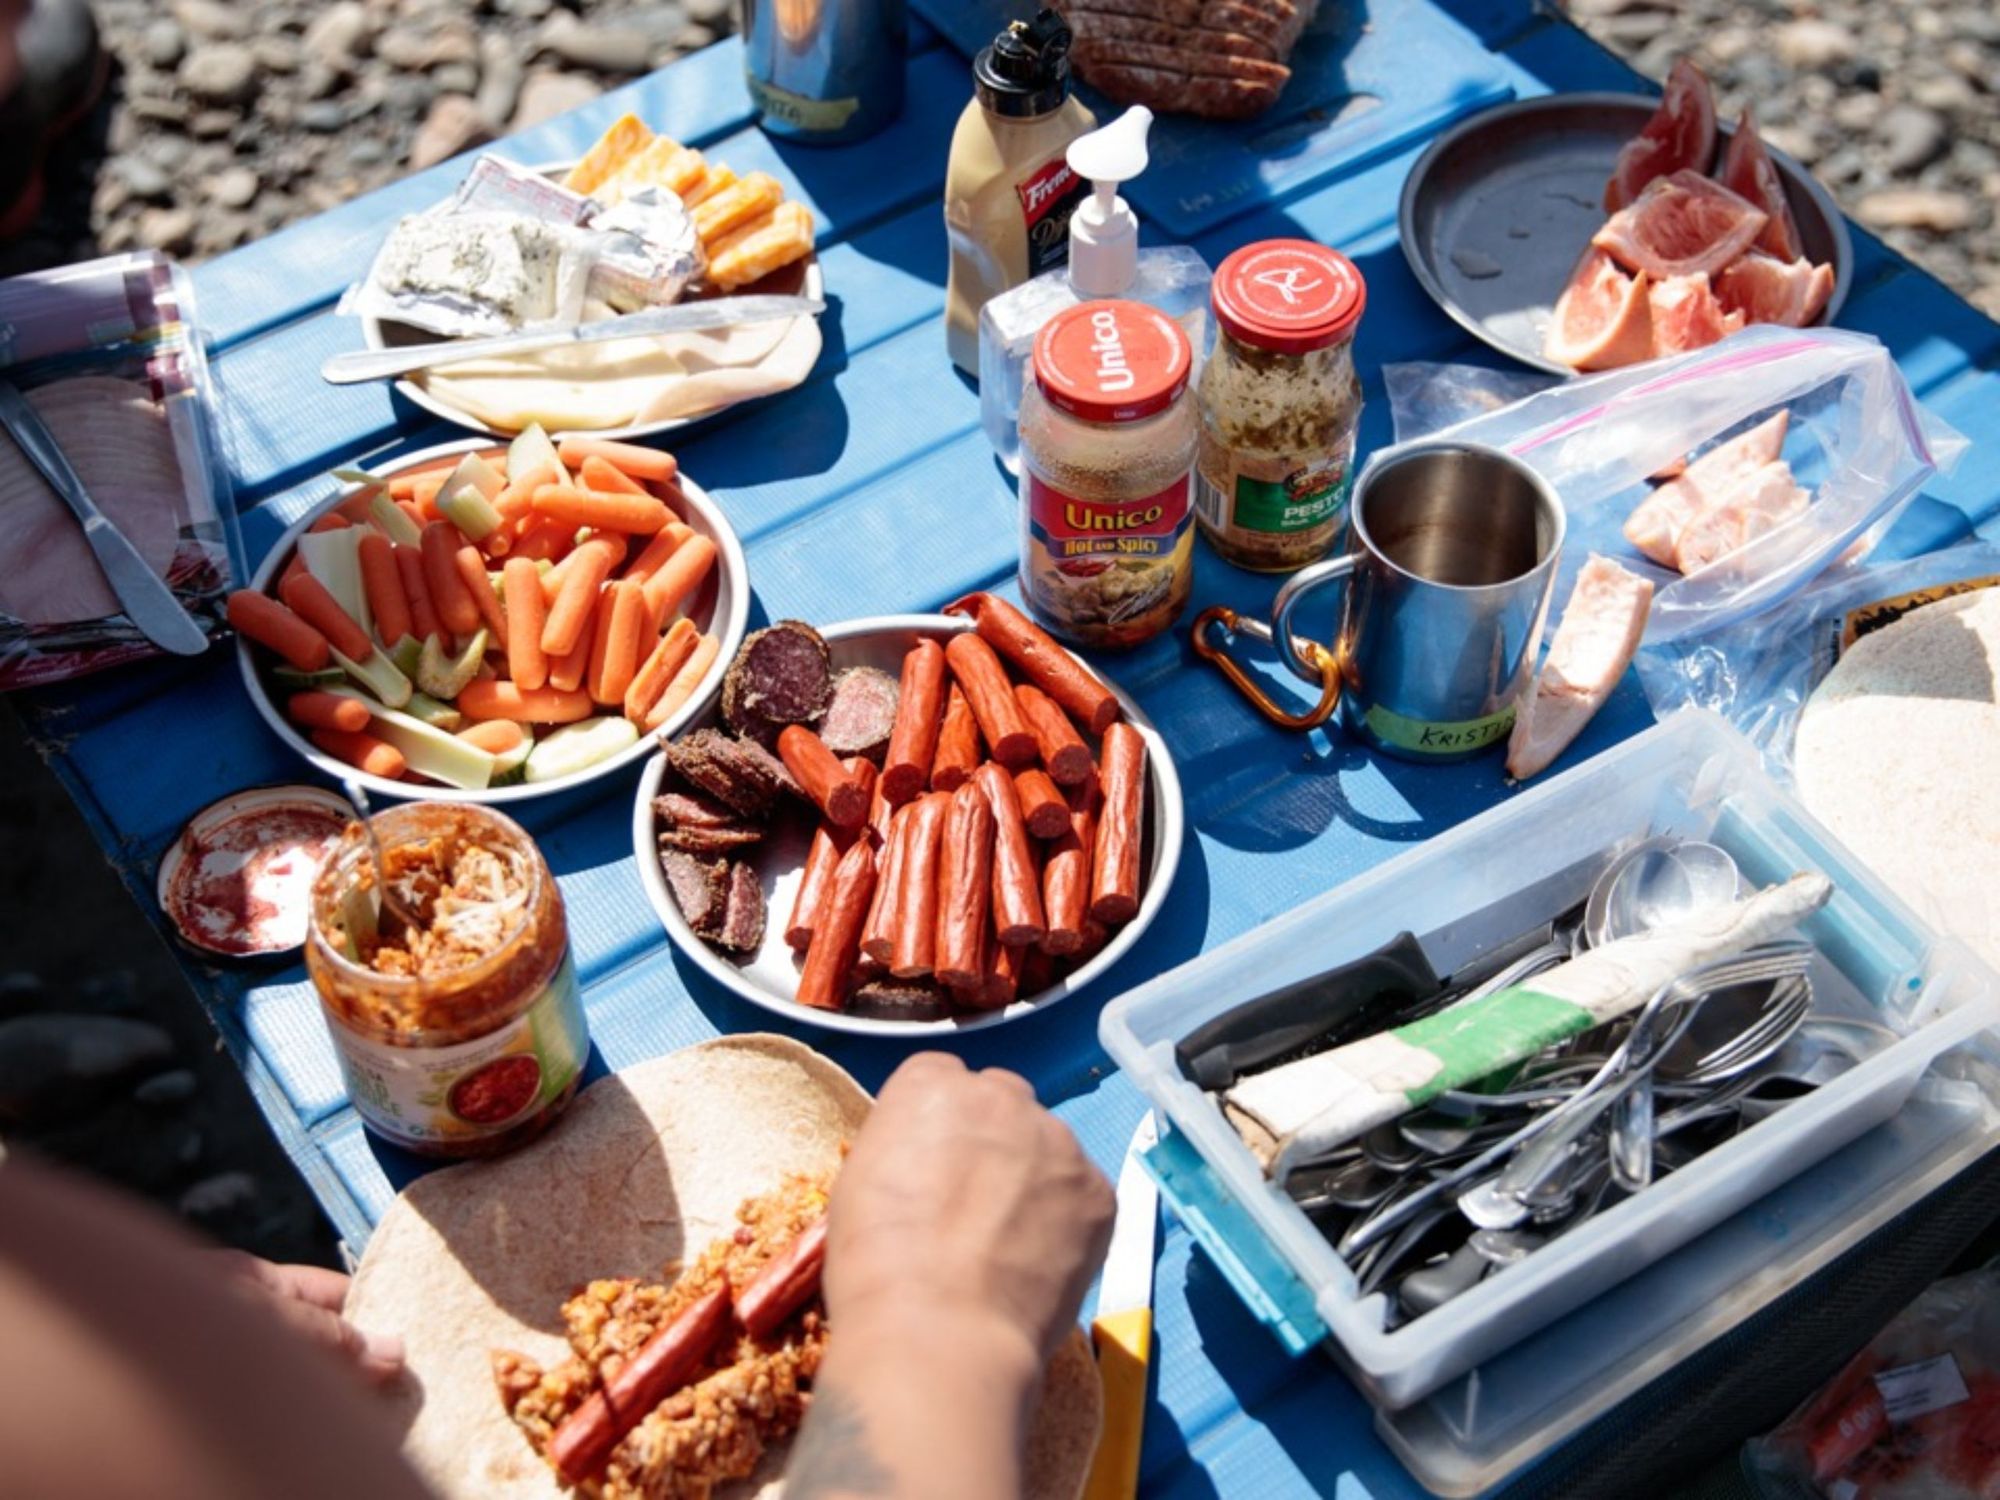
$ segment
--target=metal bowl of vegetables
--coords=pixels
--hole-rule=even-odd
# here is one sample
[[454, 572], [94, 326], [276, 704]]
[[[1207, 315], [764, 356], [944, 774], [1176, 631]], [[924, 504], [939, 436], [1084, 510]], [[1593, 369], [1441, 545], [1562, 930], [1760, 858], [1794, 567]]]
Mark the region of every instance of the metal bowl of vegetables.
[[[443, 626], [420, 640], [414, 628], [396, 642], [381, 641], [361, 557], [379, 561], [382, 535], [395, 551], [413, 546], [423, 576], [422, 531], [392, 491], [443, 472], [434, 507], [471, 535], [492, 519], [508, 475], [557, 461], [551, 440], [534, 428], [508, 446], [477, 437], [424, 449], [371, 470], [336, 470], [344, 487], [296, 521], [266, 556], [249, 588], [274, 599], [295, 559], [364, 632], [370, 652], [360, 659], [331, 649], [325, 666], [301, 668], [238, 632], [238, 665], [252, 702], [276, 735], [326, 776], [355, 779], [375, 795], [500, 804], [573, 789], [630, 767], [706, 709], [744, 635], [750, 602], [747, 567], [739, 541], [718, 505], [687, 476], [676, 474], [668, 499], [670, 537], [693, 553], [682, 559], [685, 574], [712, 548], [712, 559], [658, 622], [645, 618], [620, 633], [638, 644], [623, 653], [633, 681], [616, 695], [621, 665], [600, 681], [589, 658], [609, 655], [610, 617], [622, 590], [647, 608], [646, 583], [667, 566], [643, 570], [650, 538], [634, 533], [589, 607], [575, 647], [549, 664], [548, 700], [516, 689], [491, 619], [461, 633]], [[503, 556], [485, 558], [494, 607], [506, 618]], [[301, 722], [297, 694], [318, 694], [311, 707], [355, 728]], [[584, 675], [568, 690], [557, 670], [587, 652]], [[515, 743], [505, 731], [477, 727], [518, 722], [523, 732]], [[547, 721], [524, 717], [546, 706], [560, 713]], [[562, 606], [560, 591], [542, 610], [551, 619]], [[560, 563], [546, 557], [542, 576]]]

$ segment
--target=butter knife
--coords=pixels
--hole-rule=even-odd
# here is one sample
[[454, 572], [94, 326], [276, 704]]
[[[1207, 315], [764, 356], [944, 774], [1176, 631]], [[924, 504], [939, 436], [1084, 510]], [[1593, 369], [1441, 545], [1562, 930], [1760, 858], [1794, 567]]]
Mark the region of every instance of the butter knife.
[[0, 379], [0, 424], [35, 468], [74, 513], [106, 579], [133, 624], [150, 641], [171, 654], [199, 656], [208, 646], [208, 637], [134, 547], [92, 499], [54, 437], [31, 404], [12, 383]]
[[349, 352], [330, 357], [322, 366], [322, 379], [338, 385], [382, 380], [475, 358], [509, 356], [613, 339], [654, 336], [743, 325], [819, 314], [826, 304], [818, 298], [784, 295], [756, 295], [711, 299], [646, 310], [588, 323], [481, 337]]

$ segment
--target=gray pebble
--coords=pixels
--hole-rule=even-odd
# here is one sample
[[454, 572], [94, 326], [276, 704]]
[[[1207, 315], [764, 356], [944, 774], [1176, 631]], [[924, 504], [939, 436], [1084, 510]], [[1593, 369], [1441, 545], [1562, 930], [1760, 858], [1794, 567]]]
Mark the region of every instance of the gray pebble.
[[260, 37], [251, 45], [259, 65], [268, 71], [289, 74], [298, 71], [303, 60], [300, 42], [280, 32]]
[[236, 40], [250, 35], [253, 6], [224, 4], [221, 0], [174, 0], [171, 10], [175, 18], [193, 36], [209, 40]]
[[251, 49], [235, 42], [215, 42], [201, 45], [191, 50], [180, 66], [178, 77], [183, 87], [197, 99], [213, 103], [242, 104], [255, 97], [258, 86], [258, 64]]
[[315, 100], [304, 105], [297, 111], [296, 122], [301, 128], [317, 133], [331, 133], [343, 129], [348, 121], [348, 110], [346, 104], [333, 100]]
[[449, 94], [439, 97], [412, 139], [407, 162], [411, 169], [418, 170], [434, 165], [493, 138], [491, 127], [470, 98], [462, 94]]
[[382, 80], [378, 98], [383, 108], [393, 116], [414, 121], [424, 115], [437, 91], [429, 78], [420, 74], [398, 74]]
[[133, 197], [143, 199], [157, 199], [167, 197], [174, 185], [170, 173], [144, 156], [128, 155], [118, 159], [114, 166], [115, 172]]
[[1932, 110], [1913, 104], [1898, 104], [1888, 109], [1876, 126], [1876, 135], [1882, 144], [1884, 164], [1896, 175], [1913, 175], [1942, 154], [1949, 143], [1949, 129], [1944, 119]]
[[136, 227], [137, 238], [145, 246], [168, 253], [178, 253], [191, 248], [197, 221], [193, 210], [180, 206], [147, 208], [141, 212]]
[[363, 137], [354, 141], [347, 149], [347, 159], [353, 166], [365, 168], [380, 165], [388, 159], [389, 151], [385, 144], [371, 137]]
[[1776, 28], [1773, 40], [1779, 58], [1790, 67], [1802, 70], [1812, 70], [1828, 68], [1855, 56], [1858, 49], [1853, 33], [1845, 27], [1831, 21], [1817, 18], [1801, 18]]
[[666, 3], [643, 3], [617, 17], [619, 24], [645, 35], [652, 46], [657, 49], [670, 43], [688, 21], [687, 11], [673, 0]]
[[190, 1069], [175, 1069], [146, 1078], [133, 1092], [134, 1101], [148, 1106], [163, 1107], [184, 1103], [193, 1097], [197, 1089], [197, 1077]]
[[520, 130], [590, 102], [602, 92], [590, 79], [552, 69], [535, 68], [529, 70], [524, 80], [516, 110], [510, 125], [511, 129]]
[[322, 62], [314, 61], [306, 64], [299, 75], [298, 92], [306, 101], [323, 99], [334, 93], [340, 86], [340, 74]]
[[548, 15], [553, 7], [553, 0], [496, 0], [496, 9], [502, 14], [525, 20], [539, 20]]
[[565, 10], [553, 14], [538, 37], [541, 48], [571, 65], [605, 73], [636, 73], [646, 70], [651, 44], [646, 34], [635, 29], [608, 24], [585, 24]]
[[1966, 195], [1952, 191], [1923, 188], [1894, 188], [1872, 193], [1861, 199], [1856, 210], [1858, 217], [1873, 227], [1885, 229], [1919, 229], [1941, 234], [1955, 233], [1969, 227], [1974, 217], [1973, 205]]
[[[172, 1040], [162, 1028], [146, 1022], [97, 1015], [40, 1013], [0, 1022], [0, 1122], [28, 1124], [89, 1104], [103, 1086], [117, 1083], [141, 1071], [155, 1070], [172, 1058]], [[193, 215], [183, 210], [148, 209], [139, 218], [142, 237], [148, 216], [184, 213], [191, 233]]]
[[199, 139], [217, 139], [234, 133], [242, 118], [236, 111], [225, 109], [211, 109], [198, 112], [188, 122], [189, 133]]
[[252, 202], [258, 194], [261, 184], [256, 172], [244, 166], [234, 166], [223, 171], [207, 182], [210, 199], [226, 208], [242, 208]]
[[523, 67], [509, 40], [498, 32], [490, 31], [481, 37], [481, 60], [482, 78], [475, 99], [482, 115], [497, 126], [511, 119], [518, 100], [523, 77]]
[[383, 33], [375, 42], [375, 54], [392, 66], [409, 70], [421, 70], [449, 63], [474, 63], [478, 54], [476, 33], [466, 24], [450, 24], [434, 27], [395, 26]]
[[304, 50], [313, 61], [336, 71], [344, 71], [367, 53], [369, 41], [374, 28], [367, 9], [357, 0], [339, 0], [316, 15], [305, 31], [303, 38]]
[[186, 37], [180, 25], [170, 18], [160, 17], [146, 26], [140, 37], [140, 53], [149, 64], [159, 69], [172, 69], [179, 63], [186, 49]]
[[442, 65], [432, 70], [431, 77], [432, 82], [440, 94], [452, 94], [471, 95], [477, 90], [479, 82], [479, 70], [474, 64], [454, 62]]
[[691, 20], [712, 28], [727, 28], [734, 13], [735, 0], [683, 0], [683, 7]]
[[230, 1171], [207, 1177], [190, 1186], [180, 1197], [178, 1207], [183, 1216], [197, 1220], [213, 1218], [248, 1203], [257, 1195], [256, 1179], [246, 1172]]

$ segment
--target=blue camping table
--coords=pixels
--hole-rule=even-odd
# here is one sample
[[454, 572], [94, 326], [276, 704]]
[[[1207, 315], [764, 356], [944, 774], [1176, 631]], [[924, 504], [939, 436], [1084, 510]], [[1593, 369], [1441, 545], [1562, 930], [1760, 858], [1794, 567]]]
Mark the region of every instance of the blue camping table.
[[[674, 444], [684, 467], [718, 498], [743, 536], [761, 620], [927, 610], [971, 588], [1009, 586], [1017, 555], [1015, 503], [979, 432], [976, 393], [949, 370], [940, 325], [946, 257], [939, 201], [951, 128], [971, 88], [963, 56], [922, 22], [915, 23], [904, 116], [858, 148], [819, 151], [769, 140], [749, 120], [740, 45], [731, 39], [506, 144], [524, 162], [574, 157], [622, 110], [745, 171], [766, 169], [815, 211], [829, 297], [825, 352], [806, 387], [706, 423]], [[1172, 896], [1148, 939], [1093, 993], [956, 1045], [969, 1063], [1020, 1069], [1112, 1172], [1142, 1109], [1095, 1041], [1100, 1002], [1253, 927], [1508, 796], [1497, 756], [1446, 769], [1418, 769], [1361, 753], [1339, 740], [1274, 732], [1191, 655], [1182, 629], [1111, 665], [1165, 732], [1187, 791], [1190, 835]], [[1368, 110], [1317, 109], [1258, 138], [1191, 131], [1138, 196], [1148, 223], [1191, 239], [1214, 263], [1238, 243], [1298, 234], [1342, 248], [1366, 274], [1370, 301], [1357, 346], [1367, 390], [1364, 452], [1389, 440], [1383, 361], [1463, 358], [1492, 363], [1419, 290], [1397, 247], [1396, 197], [1412, 160], [1443, 123], [1506, 96], [1644, 85], [1567, 23], [1536, 14], [1526, 0], [1342, 0], [1348, 43], [1303, 87], [1375, 96]], [[330, 467], [385, 458], [455, 436], [378, 385], [332, 389], [316, 373], [328, 354], [360, 346], [359, 326], [332, 311], [394, 218], [442, 197], [467, 166], [461, 158], [274, 235], [197, 272], [201, 322], [213, 340], [233, 482], [251, 559], [331, 487]], [[1157, 1269], [1158, 1386], [1143, 1453], [1148, 1494], [1404, 1496], [1418, 1489], [1372, 1434], [1369, 1408], [1325, 1362], [1288, 1360], [1179, 1230], [1169, 1231]], [[152, 914], [155, 863], [186, 817], [220, 794], [304, 773], [251, 710], [227, 648], [193, 664], [157, 663], [21, 698], [32, 729], [141, 907]], [[635, 773], [524, 811], [566, 894], [600, 1069], [617, 1069], [723, 1032], [784, 1027], [677, 959], [641, 891], [628, 829]], [[350, 1110], [304, 973], [212, 969], [183, 956], [189, 978], [279, 1137], [350, 1246], [360, 1247], [407, 1167], [372, 1145]], [[1856, 228], [1857, 275], [1842, 323], [1885, 340], [1925, 404], [1981, 443], [2000, 443], [2000, 328]], [[1973, 460], [1918, 500], [1891, 540], [1904, 553], [1954, 542], [2000, 514], [2000, 467]], [[1198, 550], [1197, 599], [1262, 613], [1274, 585]], [[905, 1053], [903, 1045], [800, 1032], [875, 1087]], [[1651, 716], [1629, 677], [1573, 754], [1587, 756], [1644, 727]]]

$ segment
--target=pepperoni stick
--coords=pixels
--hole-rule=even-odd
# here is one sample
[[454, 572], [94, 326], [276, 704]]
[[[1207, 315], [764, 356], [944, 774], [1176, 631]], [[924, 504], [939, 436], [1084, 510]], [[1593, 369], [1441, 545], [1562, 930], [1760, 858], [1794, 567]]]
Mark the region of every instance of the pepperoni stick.
[[928, 976], [934, 964], [942, 834], [952, 799], [947, 793], [928, 793], [910, 806], [911, 826], [905, 851], [899, 906], [895, 919], [893, 948], [888, 961], [891, 974], [900, 979]]
[[443, 633], [441, 623], [433, 605], [425, 575], [422, 554], [416, 546], [396, 543], [393, 549], [396, 564], [401, 577], [410, 614], [412, 631], [419, 640]]
[[933, 639], [920, 640], [905, 656], [901, 673], [898, 708], [881, 779], [882, 793], [893, 806], [901, 806], [921, 795], [930, 776], [944, 707], [946, 664], [944, 652]]
[[779, 756], [806, 794], [836, 827], [855, 828], [867, 817], [871, 793], [859, 776], [846, 769], [813, 731], [797, 724], [788, 725], [778, 738]]
[[481, 627], [482, 619], [478, 605], [456, 565], [456, 554], [463, 541], [462, 535], [452, 523], [440, 520], [429, 523], [421, 534], [421, 548], [424, 576], [430, 598], [442, 627], [456, 637], [469, 637]]
[[[839, 860], [857, 836], [857, 831], [838, 829], [822, 822], [817, 828], [809, 852], [801, 885], [786, 932], [787, 943], [800, 953], [807, 949]], [[859, 756], [844, 762], [845, 767], [872, 787], [875, 769], [872, 763]]]
[[889, 839], [892, 820], [896, 810], [888, 801], [884, 793], [878, 776], [873, 783], [866, 823], [869, 834], [876, 847], [881, 850]]
[[989, 934], [984, 972], [978, 990], [964, 993], [965, 1001], [982, 1009], [993, 1010], [1002, 1009], [1014, 1002], [1020, 994], [1022, 971], [1029, 955], [1037, 950], [1012, 946], [998, 942]]
[[933, 970], [941, 983], [961, 989], [978, 987], [983, 981], [985, 939], [990, 909], [995, 819], [989, 802], [980, 787], [968, 782], [952, 794], [941, 837]]
[[807, 1227], [800, 1235], [776, 1255], [734, 1299], [737, 1321], [752, 1338], [767, 1339], [818, 1290], [825, 1254], [827, 1220], [823, 1215]]
[[973, 593], [945, 607], [945, 613], [967, 615], [974, 619], [978, 635], [1017, 666], [1032, 683], [1044, 691], [1092, 733], [1099, 735], [1120, 716], [1119, 704], [1109, 689], [1051, 636], [1012, 605], [988, 592]]
[[861, 938], [861, 951], [869, 959], [886, 966], [893, 955], [897, 919], [902, 906], [901, 885], [907, 878], [907, 857], [915, 809], [907, 808], [896, 811], [892, 819], [890, 835], [885, 845], [874, 896]]
[[1090, 916], [1108, 927], [1130, 921], [1138, 910], [1146, 751], [1144, 739], [1130, 725], [1119, 723], [1107, 728], [1102, 742], [1103, 762], [1101, 777], [1103, 804], [1098, 820], [1092, 871]]
[[1030, 834], [1041, 840], [1060, 839], [1070, 828], [1070, 812], [1062, 791], [1045, 771], [1037, 767], [1030, 767], [1015, 773], [1014, 782], [1024, 821]]
[[839, 862], [804, 961], [796, 996], [798, 1003], [823, 1010], [840, 1010], [843, 1005], [847, 981], [857, 958], [859, 941], [876, 881], [875, 855], [867, 838], [856, 838]]
[[1015, 684], [1014, 691], [1016, 700], [1036, 740], [1041, 761], [1052, 779], [1065, 787], [1089, 781], [1094, 771], [1094, 762], [1089, 748], [1077, 732], [1069, 717], [1049, 696], [1030, 684]]
[[968, 701], [956, 681], [948, 684], [945, 706], [931, 768], [930, 785], [932, 791], [953, 792], [969, 778], [983, 758], [977, 724]]
[[981, 735], [993, 759], [1012, 769], [1034, 763], [1039, 752], [1011, 689], [1005, 670], [990, 644], [973, 633], [955, 635], [945, 650], [948, 664], [970, 705]]
[[387, 646], [392, 647], [412, 632], [411, 614], [391, 541], [380, 532], [368, 527], [357, 541], [357, 558], [365, 592], [379, 638]]
[[1088, 918], [1092, 865], [1094, 859], [1097, 792], [1094, 783], [1072, 789], [1068, 804], [1069, 831], [1048, 846], [1043, 871], [1043, 898], [1048, 932], [1041, 947], [1052, 956], [1076, 954], [1084, 945], [1084, 927]]
[[975, 773], [974, 782], [989, 802], [995, 818], [993, 873], [994, 932], [1000, 942], [1009, 946], [1031, 946], [1045, 939], [1047, 928], [1041, 899], [1040, 878], [1013, 781], [1003, 768], [989, 762]]

